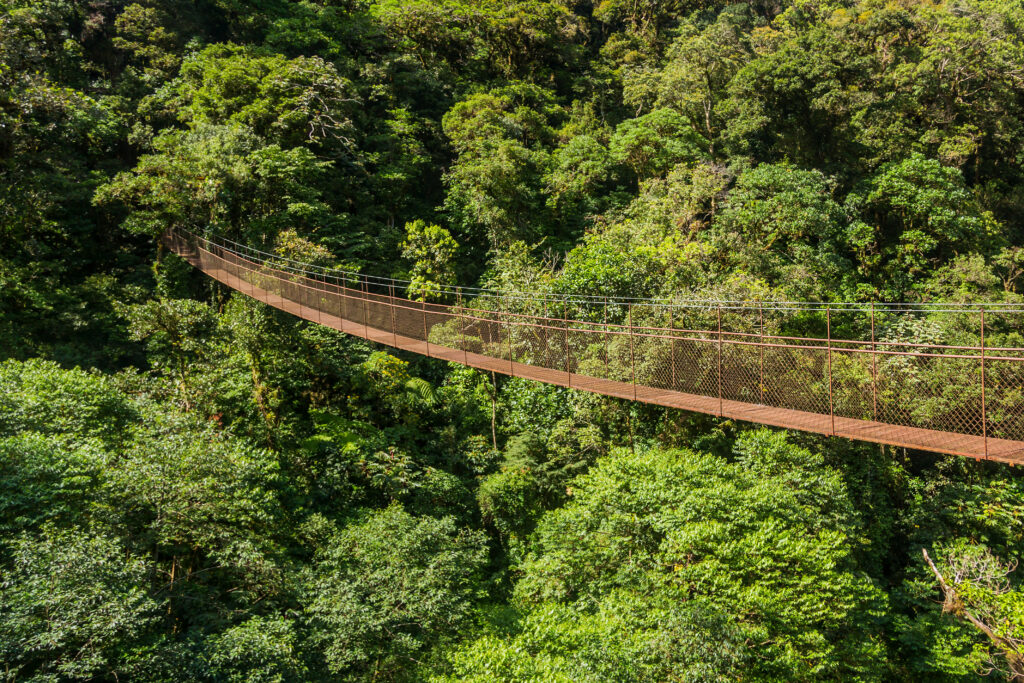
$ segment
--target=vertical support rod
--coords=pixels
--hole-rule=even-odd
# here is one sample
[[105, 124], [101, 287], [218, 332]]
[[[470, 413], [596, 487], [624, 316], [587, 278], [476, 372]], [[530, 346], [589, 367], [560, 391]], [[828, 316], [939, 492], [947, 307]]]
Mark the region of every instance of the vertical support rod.
[[[283, 283], [276, 268], [271, 264], [270, 269], [269, 279], [272, 284], [273, 291], [268, 291], [268, 304], [277, 308], [281, 308], [283, 305]], [[279, 304], [277, 305], [272, 304], [270, 294], [274, 293], [278, 294], [279, 300]]]
[[334, 277], [325, 271], [324, 278], [324, 302], [327, 307], [328, 315], [332, 315], [337, 310], [336, 317], [340, 317], [340, 307], [335, 309], [334, 304], [338, 297], [338, 287], [329, 281]]
[[264, 298], [262, 299], [267, 306], [274, 307], [272, 300], [272, 296], [274, 293], [276, 277], [271, 269], [264, 260], [261, 267], [261, 274], [264, 293]]
[[[278, 275], [277, 278], [280, 289], [279, 298], [280, 296], [280, 309], [285, 310], [286, 302], [292, 302], [292, 290], [291, 283], [287, 276], [286, 272], [282, 270], [277, 270]], [[301, 317], [301, 308], [299, 314]]]
[[506, 305], [505, 309], [506, 313], [506, 322], [508, 345], [509, 365], [509, 372], [510, 376], [514, 376], [514, 367], [512, 341], [512, 318], [507, 312], [508, 309]]
[[[329, 273], [324, 273], [324, 298], [328, 308], [328, 314], [340, 318], [341, 316], [341, 306], [335, 307], [335, 302], [338, 301], [341, 295], [341, 289], [338, 285], [338, 280], [337, 275], [333, 275]], [[329, 282], [334, 279], [334, 282]]]
[[285, 282], [281, 277], [281, 271], [271, 265], [270, 268], [270, 280], [273, 284], [274, 294], [278, 295], [278, 305], [274, 306], [277, 308], [285, 308]]
[[759, 392], [761, 405], [765, 405], [765, 388], [764, 365], [764, 327], [763, 302], [759, 302], [759, 327], [760, 331], [759, 346], [759, 363], [760, 367], [759, 374]]
[[288, 292], [288, 288], [286, 278], [282, 277], [283, 271], [281, 271], [275, 267], [274, 270], [274, 278], [279, 298], [279, 303], [278, 307], [281, 311], [285, 309], [286, 293]]
[[[311, 284], [311, 276], [304, 274], [299, 276], [298, 282], [296, 283], [299, 288], [300, 301], [305, 302], [310, 299], [310, 294], [313, 288]], [[308, 310], [316, 306], [305, 304], [307, 311], [306, 319], [310, 321], [315, 321], [314, 311]]]
[[[303, 297], [310, 297], [314, 302], [312, 306], [316, 314], [315, 321], [319, 324], [320, 319], [319, 314], [319, 301], [318, 296], [314, 293], [319, 291], [319, 286], [316, 280], [316, 273], [312, 272], [308, 275], [302, 275], [303, 287], [305, 291]], [[311, 313], [310, 321], [314, 320]]]
[[833, 391], [832, 362], [831, 331], [831, 327], [830, 306], [827, 306], [826, 311], [827, 337], [827, 351], [828, 373], [829, 406], [831, 425], [831, 430], [832, 436], [835, 436], [835, 421]]
[[[286, 302], [291, 303], [294, 296], [292, 284], [290, 280], [289, 275], [285, 270], [278, 270], [278, 280], [280, 288], [281, 309], [285, 311]], [[301, 304], [300, 306], [298, 315], [301, 317]]]
[[331, 298], [328, 305], [329, 309], [329, 314], [334, 315], [339, 319], [339, 326], [341, 325], [342, 311], [342, 292], [340, 283], [340, 279], [337, 275], [329, 274], [325, 276], [329, 281], [333, 279], [333, 282], [329, 282], [329, 295]]
[[877, 366], [875, 332], [875, 306], [873, 301], [871, 304], [871, 341], [872, 379], [872, 394], [873, 420], [877, 421]]
[[324, 306], [327, 287], [326, 280], [326, 275], [324, 272], [320, 272], [317, 281], [317, 293], [316, 298], [318, 313], [318, 323], [322, 325], [322, 310]]
[[[281, 309], [285, 311], [286, 303], [294, 303], [294, 289], [288, 273], [284, 270], [280, 271], [279, 281], [281, 285]], [[300, 302], [298, 315], [301, 317], [301, 304]]]
[[[300, 276], [301, 297], [303, 301], [308, 299], [312, 299], [311, 294], [315, 286], [313, 283], [316, 275], [311, 273], [309, 274], [305, 274]], [[318, 321], [318, 319], [313, 316], [314, 310], [308, 313], [309, 317], [307, 319], [311, 321]], [[315, 301], [313, 305], [306, 305], [307, 309], [312, 308], [316, 308]]]
[[305, 304], [307, 286], [302, 282], [306, 279], [304, 275], [295, 275], [293, 272], [290, 282], [292, 293], [291, 298], [293, 302], [297, 302], [299, 307], [299, 317], [309, 321], [310, 315], [308, 311], [309, 306]]
[[265, 260], [263, 263], [265, 297], [265, 303], [271, 307], [277, 307], [272, 302], [272, 295], [277, 293], [277, 277], [273, 267]]
[[270, 277], [266, 260], [261, 260], [259, 263], [259, 280], [260, 287], [263, 291], [260, 301], [269, 306], [273, 305], [270, 302], [271, 288]]
[[604, 299], [604, 312], [603, 316], [604, 320], [604, 354], [605, 376], [606, 380], [608, 378], [609, 360], [609, 341], [608, 318], [608, 301], [606, 296]]
[[543, 353], [540, 365], [545, 368], [548, 367], [548, 329], [550, 320], [548, 314], [548, 303], [546, 297], [543, 302], [543, 314], [541, 331], [542, 333]]
[[[495, 300], [494, 310], [487, 308], [486, 324], [480, 329], [480, 336], [482, 340], [484, 330], [487, 330], [487, 338], [486, 347], [489, 348], [495, 343], [495, 337], [498, 336], [498, 357], [501, 357], [502, 335], [502, 319], [499, 313], [502, 308], [502, 302], [501, 297], [493, 294], [487, 294], [483, 296], [491, 297]], [[495, 335], [496, 327], [499, 334]], [[486, 353], [483, 355], [490, 355]]]
[[250, 270], [249, 266], [238, 253], [234, 253], [233, 255], [235, 259], [236, 276], [240, 280], [239, 285], [236, 289], [241, 292], [244, 292], [244, 284], [251, 284], [249, 277]]
[[676, 373], [675, 350], [674, 314], [674, 309], [670, 305], [669, 312], [669, 324], [671, 351], [670, 357], [671, 367], [671, 383], [670, 387], [673, 392], [676, 388]]
[[461, 287], [457, 288], [458, 306], [458, 313], [460, 324], [460, 345], [464, 353], [464, 365], [468, 366], [468, 355], [466, 350], [465, 333], [465, 323], [464, 314], [462, 306], [462, 298]]
[[630, 344], [631, 374], [631, 378], [633, 385], [633, 399], [636, 400], [637, 396], [636, 382], [635, 365], [634, 342], [634, 333], [632, 319], [632, 304], [628, 303], [628, 320]]
[[421, 301], [422, 318], [423, 326], [424, 339], [426, 346], [426, 354], [429, 359], [430, 356], [430, 350], [428, 329], [427, 325], [426, 306], [426, 301]]
[[[339, 318], [341, 317], [340, 305], [335, 308], [335, 302], [337, 302], [340, 295], [340, 288], [337, 283], [337, 277], [325, 272], [325, 288], [324, 297], [327, 308], [328, 315], [334, 315]], [[330, 282], [333, 278], [334, 282]]]
[[362, 280], [364, 325], [364, 337], [369, 340], [368, 329], [368, 281], [364, 274]]
[[[336, 284], [341, 301], [339, 308], [339, 316], [345, 320], [349, 319], [348, 302], [348, 274], [345, 273], [340, 276], [335, 276]], [[345, 329], [343, 325], [338, 329]]]
[[309, 279], [307, 275], [297, 275], [294, 280], [294, 285], [297, 290], [297, 295], [300, 302], [307, 311], [303, 317], [307, 320], [312, 321], [314, 317], [310, 311], [311, 306], [308, 302], [308, 293], [311, 288], [308, 282]]
[[562, 318], [564, 333], [564, 346], [566, 359], [565, 360], [565, 366], [567, 374], [567, 386], [571, 389], [571, 362], [569, 340], [569, 332], [567, 310], [567, 302], [563, 299], [563, 305]]
[[985, 310], [982, 306], [981, 311], [981, 386], [982, 418], [984, 449], [984, 453], [986, 460], [988, 457], [987, 411], [986, 398], [986, 386], [985, 367], [986, 363], [985, 336]]
[[717, 304], [717, 323], [718, 333], [717, 356], [717, 370], [718, 386], [719, 408], [719, 417], [724, 417], [724, 404], [722, 388], [722, 331], [721, 304]]
[[397, 335], [397, 329], [395, 307], [395, 300], [394, 283], [389, 284], [390, 304], [394, 348], [398, 348]]
[[344, 290], [344, 286], [342, 283], [342, 278], [337, 275], [334, 276], [335, 284], [335, 288], [340, 301], [338, 307], [339, 326], [338, 329], [343, 331], [344, 327], [344, 319], [346, 318], [347, 308], [346, 301], [347, 301]]
[[339, 329], [344, 330], [344, 323], [349, 319], [348, 302], [348, 274], [335, 275], [335, 283], [340, 302], [338, 308], [338, 314], [341, 319], [341, 323]]
[[344, 284], [339, 288], [339, 292], [342, 298], [341, 303], [342, 303], [341, 314], [343, 319], [349, 319], [348, 306], [348, 300], [349, 298], [348, 293], [349, 289], [348, 284], [348, 272], [343, 275], [344, 279]]

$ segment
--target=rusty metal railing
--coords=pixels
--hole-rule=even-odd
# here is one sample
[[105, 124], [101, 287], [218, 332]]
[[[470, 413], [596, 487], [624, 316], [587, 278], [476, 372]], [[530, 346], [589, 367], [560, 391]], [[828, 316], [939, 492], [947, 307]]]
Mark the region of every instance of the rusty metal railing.
[[[773, 304], [753, 302], [666, 302], [454, 289], [439, 293], [448, 303], [428, 303], [401, 297], [405, 282], [308, 266], [225, 241], [175, 231], [164, 236], [167, 246], [215, 279], [243, 293], [305, 319], [390, 346], [491, 371], [632, 400], [841, 437], [1006, 462], [1024, 462], [1024, 348], [1020, 347], [1024, 310], [1009, 306]], [[801, 330], [820, 328], [821, 336], [808, 336]]]

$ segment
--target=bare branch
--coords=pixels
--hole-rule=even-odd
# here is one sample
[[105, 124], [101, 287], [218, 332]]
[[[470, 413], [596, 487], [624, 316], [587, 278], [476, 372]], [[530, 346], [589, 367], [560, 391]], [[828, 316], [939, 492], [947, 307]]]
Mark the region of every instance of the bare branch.
[[[1015, 561], [1004, 565], [994, 556], [987, 552], [974, 557], [950, 555], [948, 560], [952, 571], [951, 581], [941, 573], [930, 557], [926, 549], [922, 548], [922, 553], [928, 566], [938, 581], [944, 595], [943, 611], [967, 621], [989, 638], [1004, 656], [1009, 667], [1008, 676], [1012, 681], [1024, 681], [1024, 640], [1000, 634], [989, 622], [995, 623], [997, 619], [991, 608], [981, 605], [968, 607], [957, 587], [964, 583], [973, 583], [983, 587], [994, 595], [1001, 595], [1011, 590], [1008, 575], [1017, 566]], [[991, 663], [994, 669], [999, 669], [994, 659]]]

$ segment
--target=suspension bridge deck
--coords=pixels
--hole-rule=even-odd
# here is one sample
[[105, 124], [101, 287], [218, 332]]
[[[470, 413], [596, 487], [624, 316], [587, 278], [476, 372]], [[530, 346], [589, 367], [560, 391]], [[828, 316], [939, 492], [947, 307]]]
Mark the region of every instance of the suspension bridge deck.
[[[725, 398], [721, 386], [723, 370], [719, 367], [719, 392], [714, 397], [636, 382], [636, 364], [633, 360], [633, 381], [596, 376], [571, 370], [568, 324], [564, 329], [566, 354], [563, 369], [515, 359], [512, 349], [515, 323], [509, 322], [506, 336], [497, 335], [499, 349], [503, 339], [508, 340], [508, 356], [493, 353], [483, 353], [464, 341], [456, 346], [431, 340], [431, 328], [447, 319], [469, 318], [469, 309], [453, 312], [389, 295], [380, 295], [278, 271], [242, 256], [171, 235], [164, 240], [170, 248], [206, 274], [230, 288], [300, 318], [378, 343], [421, 355], [488, 371], [608, 396], [750, 422], [864, 441], [1009, 463], [1024, 463], [1024, 441], [983, 434], [961, 433], [838, 415], [834, 410], [824, 413]], [[830, 408], [831, 404], [831, 348], [829, 351]], [[608, 335], [613, 333], [605, 327], [606, 367]], [[718, 350], [721, 365], [721, 337], [719, 333]], [[563, 328], [538, 326], [558, 332]], [[549, 354], [545, 338], [544, 359]]]

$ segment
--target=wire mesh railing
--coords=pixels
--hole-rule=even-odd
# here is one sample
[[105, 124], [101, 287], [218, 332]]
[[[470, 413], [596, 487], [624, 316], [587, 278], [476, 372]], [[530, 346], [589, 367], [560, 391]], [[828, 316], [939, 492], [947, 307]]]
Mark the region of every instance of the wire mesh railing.
[[628, 399], [849, 438], [1007, 462], [1024, 461], [1024, 354], [1019, 331], [1024, 329], [1024, 311], [1014, 306], [812, 304], [579, 298], [454, 288], [440, 293], [448, 303], [431, 303], [406, 299], [403, 281], [313, 267], [223, 241], [175, 231], [164, 236], [165, 243], [200, 269], [234, 289], [306, 319], [391, 346], [487, 370]]

